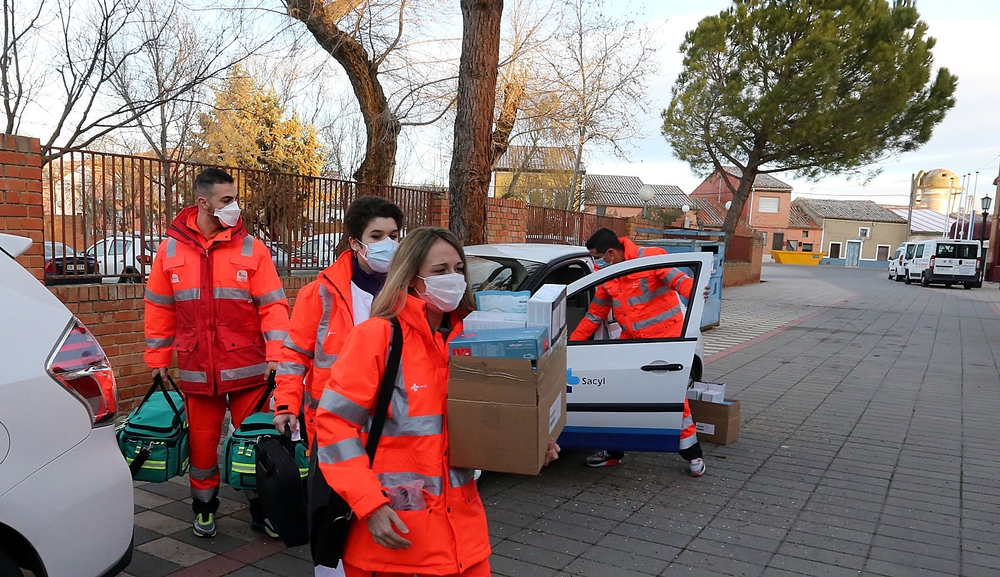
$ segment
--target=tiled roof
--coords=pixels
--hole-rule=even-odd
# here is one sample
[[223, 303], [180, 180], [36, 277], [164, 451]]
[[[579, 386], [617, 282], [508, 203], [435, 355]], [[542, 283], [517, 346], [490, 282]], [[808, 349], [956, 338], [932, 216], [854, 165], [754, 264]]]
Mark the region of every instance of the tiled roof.
[[[911, 231], [913, 234], [928, 233], [933, 233], [938, 234], [950, 230], [952, 224], [956, 222], [955, 217], [947, 217], [943, 214], [926, 208], [920, 208], [914, 207], [912, 213]], [[905, 220], [908, 212], [908, 207], [892, 207], [888, 209]]]
[[[630, 207], [641, 208], [646, 206], [639, 193], [643, 185], [639, 179], [634, 177], [607, 177], [598, 175], [597, 179], [591, 179], [592, 175], [587, 175], [585, 179], [587, 186], [615, 186], [617, 190], [607, 190], [588, 188], [588, 204], [595, 206], [624, 207]], [[692, 199], [678, 187], [673, 185], [648, 185], [654, 190], [654, 197], [647, 205], [652, 208], [680, 208], [685, 205], [692, 206]]]
[[[511, 145], [498, 161], [495, 170], [501, 172], [519, 172], [574, 171], [575, 156], [572, 147], [527, 146]], [[585, 167], [581, 161], [580, 171], [585, 171]]]
[[790, 206], [789, 223], [788, 228], [801, 229], [820, 229], [821, 227], [811, 218], [796, 204], [792, 203]]
[[691, 205], [698, 211], [697, 216], [699, 225], [711, 227], [720, 227], [724, 226], [726, 216], [728, 212], [724, 205], [714, 198], [702, 197], [691, 197]]
[[[768, 174], [759, 174], [755, 177], [754, 184], [754, 189], [761, 190], [791, 191], [793, 187]], [[722, 168], [729, 174], [737, 178], [742, 178], [742, 169], [732, 166], [726, 166]]]
[[906, 223], [906, 219], [870, 200], [843, 200], [798, 198], [794, 202], [819, 217], [841, 220], [895, 223]]

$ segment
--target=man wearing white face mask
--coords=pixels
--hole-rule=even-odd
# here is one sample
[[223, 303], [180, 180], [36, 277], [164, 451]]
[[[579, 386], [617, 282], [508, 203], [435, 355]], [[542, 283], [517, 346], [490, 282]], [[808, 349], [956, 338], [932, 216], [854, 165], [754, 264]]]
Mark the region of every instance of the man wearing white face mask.
[[[217, 453], [224, 416], [228, 406], [234, 427], [238, 427], [265, 394], [267, 376], [276, 369], [280, 347], [287, 334], [288, 306], [281, 282], [266, 246], [245, 231], [236, 199], [237, 190], [232, 177], [220, 169], [207, 169], [197, 176], [192, 187], [197, 205], [182, 210], [168, 229], [168, 238], [158, 249], [148, 281], [145, 296], [145, 360], [155, 375], [165, 378], [176, 349], [179, 371], [178, 385], [184, 394], [190, 433], [190, 479], [195, 535], [209, 538], [216, 534], [215, 514], [220, 504], [217, 495], [220, 482]], [[272, 534], [258, 501], [251, 496], [251, 529]]]
[[[344, 343], [354, 327], [369, 318], [373, 300], [383, 286], [389, 266], [398, 245], [399, 232], [403, 224], [403, 213], [398, 206], [380, 197], [364, 196], [351, 203], [345, 215], [344, 224], [349, 250], [344, 251], [333, 264], [320, 273], [318, 278], [301, 289], [297, 296], [290, 323], [289, 334], [281, 350], [274, 394], [275, 413], [274, 424], [280, 431], [287, 425], [294, 428], [301, 412], [305, 417], [305, 430], [311, 442], [313, 431], [313, 420], [322, 389], [321, 381], [326, 378]], [[324, 568], [316, 567], [316, 575], [325, 577], [343, 575], [341, 569]]]

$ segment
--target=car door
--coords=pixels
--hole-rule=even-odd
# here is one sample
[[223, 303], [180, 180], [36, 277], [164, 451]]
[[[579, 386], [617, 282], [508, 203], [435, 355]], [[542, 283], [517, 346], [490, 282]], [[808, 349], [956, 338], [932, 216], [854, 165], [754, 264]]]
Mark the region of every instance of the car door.
[[[676, 452], [678, 448], [685, 396], [695, 356], [705, 298], [692, 298], [686, 310], [682, 335], [676, 338], [570, 341], [567, 350], [567, 423], [558, 443], [568, 448]], [[632, 273], [668, 268], [680, 268], [695, 280], [692, 295], [702, 295], [708, 283], [713, 254], [693, 252], [648, 257], [618, 263], [572, 283], [568, 288], [568, 300], [589, 293], [600, 283]]]

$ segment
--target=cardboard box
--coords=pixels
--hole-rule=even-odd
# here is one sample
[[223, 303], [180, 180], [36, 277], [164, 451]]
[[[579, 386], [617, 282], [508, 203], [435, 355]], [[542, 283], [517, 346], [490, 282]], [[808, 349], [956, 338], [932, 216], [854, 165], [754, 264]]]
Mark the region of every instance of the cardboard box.
[[715, 403], [696, 400], [688, 400], [690, 409], [697, 428], [697, 433], [699, 441], [709, 442], [724, 445], [732, 443], [739, 438], [740, 417], [740, 400], [727, 400], [721, 403]]
[[534, 475], [539, 473], [543, 465], [549, 439], [558, 437], [566, 422], [566, 339], [561, 340], [537, 361], [513, 359], [453, 356], [450, 360], [450, 375], [448, 401], [449, 460], [451, 466], [510, 473]]
[[526, 314], [528, 309], [528, 301], [531, 296], [530, 291], [520, 291], [516, 292], [506, 291], [480, 291], [475, 293], [476, 305], [477, 310], [489, 312], [498, 312], [505, 313]]
[[464, 332], [471, 332], [489, 330], [519, 328], [523, 328], [527, 326], [527, 315], [508, 313], [504, 313], [481, 311], [473, 311], [463, 319]]
[[528, 311], [527, 326], [543, 326], [547, 328], [552, 341], [560, 337], [566, 325], [566, 285], [546, 284], [538, 289], [528, 302]]
[[713, 391], [709, 390], [701, 393], [698, 400], [715, 403], [723, 403], [725, 399], [724, 398], [724, 391]]
[[515, 329], [508, 329], [488, 330], [473, 332], [464, 332], [449, 343], [450, 356], [502, 358], [536, 360], [540, 358], [549, 347], [548, 330], [544, 327], [526, 327]]

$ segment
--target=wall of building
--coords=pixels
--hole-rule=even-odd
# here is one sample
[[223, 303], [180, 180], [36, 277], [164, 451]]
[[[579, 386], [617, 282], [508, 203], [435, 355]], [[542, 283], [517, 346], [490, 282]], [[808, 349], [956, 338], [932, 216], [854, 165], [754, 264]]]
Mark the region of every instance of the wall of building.
[[34, 242], [25, 254], [16, 259], [39, 280], [44, 279], [44, 260], [42, 242], [43, 238], [44, 218], [42, 195], [41, 160], [41, 147], [39, 139], [0, 134], [0, 232], [8, 232], [31, 238]]
[[[907, 223], [883, 223], [867, 221], [837, 220], [826, 218], [824, 222], [823, 244], [822, 251], [830, 254], [830, 242], [841, 242], [841, 248], [840, 259], [845, 257], [848, 240], [862, 241], [861, 260], [876, 260], [877, 245], [888, 245], [890, 258], [893, 250], [906, 240]], [[870, 227], [871, 237], [867, 239], [861, 239], [858, 232], [861, 227]]]
[[785, 234], [786, 248], [787, 250], [787, 241], [797, 241], [799, 244], [797, 251], [805, 251], [804, 244], [812, 244], [812, 250], [807, 252], [822, 252], [822, 241], [823, 233], [822, 229], [785, 229], [784, 234]]

